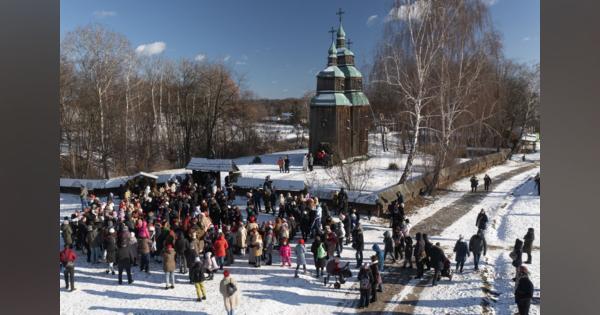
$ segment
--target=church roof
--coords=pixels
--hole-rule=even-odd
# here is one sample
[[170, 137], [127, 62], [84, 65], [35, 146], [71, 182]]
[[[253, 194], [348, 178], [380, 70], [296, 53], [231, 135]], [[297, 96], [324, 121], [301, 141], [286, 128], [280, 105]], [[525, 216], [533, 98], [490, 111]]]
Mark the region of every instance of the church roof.
[[342, 25], [340, 21], [340, 25], [337, 32], [337, 38], [345, 38], [346, 35]]
[[332, 42], [332, 43], [328, 51], [328, 52], [331, 57], [335, 57], [337, 54], [337, 50], [335, 44], [335, 42]]
[[365, 94], [361, 91], [353, 91], [345, 94], [346, 96], [354, 106], [365, 106], [370, 105], [369, 101]]
[[324, 69], [318, 73], [317, 77], [339, 77], [343, 78], [345, 77], [344, 73], [339, 67], [335, 66], [328, 66], [328, 67]]
[[352, 51], [345, 47], [339, 47], [341, 48], [337, 48], [337, 54], [338, 56], [345, 55], [349, 55], [354, 56], [354, 53]]
[[343, 65], [339, 66], [339, 68], [344, 74], [345, 77], [362, 77], [362, 75], [359, 70], [355, 67], [351, 65]]
[[337, 93], [320, 93], [311, 99], [310, 106], [352, 106], [352, 104], [345, 95], [341, 92]]

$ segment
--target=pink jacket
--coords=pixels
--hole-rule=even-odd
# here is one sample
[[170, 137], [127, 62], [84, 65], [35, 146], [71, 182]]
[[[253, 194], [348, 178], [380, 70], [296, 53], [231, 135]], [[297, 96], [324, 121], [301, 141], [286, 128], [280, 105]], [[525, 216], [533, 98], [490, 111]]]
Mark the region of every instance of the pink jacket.
[[290, 258], [291, 256], [291, 249], [289, 245], [290, 244], [285, 244], [287, 245], [282, 245], [280, 248], [280, 256], [283, 258]]
[[142, 221], [141, 227], [138, 227], [138, 237], [141, 238], [150, 238], [149, 232], [147, 227], [147, 223], [146, 221]]

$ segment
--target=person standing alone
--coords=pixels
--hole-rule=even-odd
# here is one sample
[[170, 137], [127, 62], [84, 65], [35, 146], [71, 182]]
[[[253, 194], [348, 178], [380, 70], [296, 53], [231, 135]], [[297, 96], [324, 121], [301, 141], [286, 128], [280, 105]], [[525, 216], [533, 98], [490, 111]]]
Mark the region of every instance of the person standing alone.
[[490, 177], [489, 177], [487, 173], [484, 178], [484, 188], [486, 192], [489, 191], [489, 188], [492, 181]]
[[230, 275], [229, 270], [225, 269], [223, 274], [224, 276], [220, 283], [220, 293], [223, 295], [225, 308], [228, 315], [234, 315], [234, 311], [237, 307], [239, 303], [239, 290], [236, 281]]
[[59, 258], [64, 270], [65, 288], [68, 290], [73, 291], [75, 290], [74, 283], [74, 267], [75, 261], [77, 257], [75, 253], [71, 248], [71, 245], [65, 245], [64, 249], [60, 253]]

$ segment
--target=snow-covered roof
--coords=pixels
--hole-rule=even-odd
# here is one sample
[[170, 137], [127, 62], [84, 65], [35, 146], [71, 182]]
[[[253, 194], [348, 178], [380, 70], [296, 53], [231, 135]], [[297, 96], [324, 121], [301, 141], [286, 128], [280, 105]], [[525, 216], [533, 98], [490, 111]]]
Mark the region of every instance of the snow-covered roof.
[[[305, 187], [305, 182], [302, 180], [291, 180], [275, 179], [272, 180], [273, 184], [275, 190], [294, 191], [302, 191]], [[264, 178], [257, 178], [239, 177], [234, 185], [235, 186], [241, 188], [248, 189], [260, 187], [262, 188], [264, 182]]]
[[239, 169], [231, 159], [218, 159], [196, 158], [192, 158], [186, 167], [186, 169], [190, 170], [199, 171], [217, 171], [224, 172], [235, 171], [239, 171]]
[[159, 184], [165, 183], [179, 175], [191, 174], [191, 171], [183, 169], [174, 169], [172, 170], [167, 170], [149, 173], [147, 172], [141, 172], [128, 176], [123, 176], [106, 179], [84, 179], [60, 178], [60, 187], [67, 188], [79, 188], [83, 185], [89, 189], [106, 189], [117, 188], [127, 182], [129, 180], [141, 176], [154, 179]]
[[537, 139], [537, 135], [533, 134], [523, 134], [523, 135], [521, 139], [523, 141], [525, 141], [535, 142], [539, 139]]
[[312, 98], [310, 106], [351, 106], [352, 104], [344, 94], [340, 92], [341, 93], [320, 93]]

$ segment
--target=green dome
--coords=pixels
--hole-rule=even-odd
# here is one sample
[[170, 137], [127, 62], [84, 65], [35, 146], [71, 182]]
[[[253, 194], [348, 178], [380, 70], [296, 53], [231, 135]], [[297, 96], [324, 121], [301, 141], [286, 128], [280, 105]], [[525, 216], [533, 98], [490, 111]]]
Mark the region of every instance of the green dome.
[[343, 93], [339, 92], [340, 93], [322, 93], [318, 94], [314, 97], [311, 100], [310, 106], [352, 106], [352, 104], [349, 100]]
[[354, 106], [366, 106], [370, 105], [368, 98], [366, 96], [363, 92], [359, 91], [354, 91], [356, 92], [350, 92], [345, 94], [350, 101]]
[[318, 73], [317, 77], [339, 77], [343, 78], [345, 77], [344, 73], [339, 67], [335, 66], [328, 66], [328, 67], [324, 69]]
[[335, 57], [337, 54], [337, 50], [335, 45], [335, 41], [334, 43], [333, 41], [328, 51], [330, 57]]
[[358, 77], [362, 78], [362, 75], [358, 69], [351, 65], [344, 65], [339, 67], [339, 69], [343, 72], [345, 77]]
[[340, 25], [337, 32], [337, 38], [345, 38], [346, 35], [342, 25], [340, 21]]

